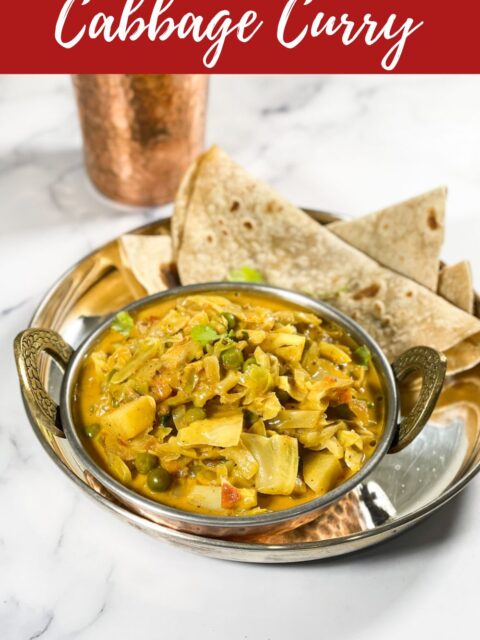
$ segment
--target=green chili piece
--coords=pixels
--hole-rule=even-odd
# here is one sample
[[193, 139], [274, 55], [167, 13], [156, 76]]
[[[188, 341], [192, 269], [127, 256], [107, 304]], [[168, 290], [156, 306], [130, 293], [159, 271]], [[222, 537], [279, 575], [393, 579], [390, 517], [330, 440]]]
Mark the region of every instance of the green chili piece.
[[261, 273], [255, 269], [251, 267], [245, 266], [241, 266], [241, 267], [230, 270], [227, 275], [227, 280], [231, 282], [240, 282], [261, 283], [265, 281]]

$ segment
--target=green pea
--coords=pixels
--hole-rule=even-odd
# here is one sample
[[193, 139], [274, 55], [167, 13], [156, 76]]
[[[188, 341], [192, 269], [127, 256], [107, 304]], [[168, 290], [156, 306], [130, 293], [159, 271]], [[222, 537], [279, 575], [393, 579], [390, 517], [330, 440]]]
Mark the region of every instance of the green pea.
[[206, 414], [205, 410], [199, 407], [192, 407], [186, 410], [184, 417], [184, 424], [190, 424], [196, 421], [203, 420], [206, 418]]
[[243, 365], [243, 371], [245, 372], [249, 367], [254, 366], [258, 366], [258, 365], [255, 358], [254, 357], [250, 357], [246, 359]]
[[223, 365], [226, 369], [241, 369], [243, 362], [243, 356], [242, 352], [238, 349], [234, 347], [230, 347], [221, 353], [221, 361]]
[[228, 330], [233, 330], [236, 326], [237, 322], [237, 318], [232, 314], [227, 312], [222, 312], [221, 315], [226, 321]]
[[368, 367], [371, 361], [371, 353], [369, 349], [366, 345], [362, 345], [355, 350], [353, 354], [354, 358], [361, 366]]
[[96, 424], [85, 425], [84, 430], [87, 436], [88, 437], [92, 439], [96, 437], [100, 431], [101, 428], [100, 425], [95, 423]]
[[147, 484], [150, 489], [155, 492], [159, 492], [166, 491], [170, 486], [172, 479], [170, 475], [166, 470], [161, 467], [150, 470], [147, 476]]
[[134, 463], [135, 467], [140, 474], [148, 474], [152, 469], [156, 468], [159, 464], [159, 460], [157, 456], [153, 454], [147, 452], [143, 452], [136, 455]]

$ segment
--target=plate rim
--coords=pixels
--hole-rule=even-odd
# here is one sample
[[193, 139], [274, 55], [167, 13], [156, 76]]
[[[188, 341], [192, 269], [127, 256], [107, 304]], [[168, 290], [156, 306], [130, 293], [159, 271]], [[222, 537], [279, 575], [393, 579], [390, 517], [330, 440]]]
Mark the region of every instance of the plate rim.
[[[60, 458], [49, 443], [25, 405], [26, 413], [32, 430], [49, 457], [59, 469], [80, 489], [93, 500], [133, 526], [170, 543], [182, 547], [187, 547], [193, 551], [207, 556], [238, 561], [262, 563], [308, 561], [319, 560], [355, 552], [375, 545], [400, 533], [428, 517], [460, 493], [480, 471], [480, 460], [453, 484], [429, 503], [397, 519], [373, 528], [339, 537], [299, 543], [275, 544], [267, 544], [227, 540], [197, 535], [176, 530], [154, 522], [130, 511], [125, 507], [110, 500], [96, 491], [78, 476]], [[60, 275], [48, 288], [33, 312], [28, 326], [40, 328], [37, 318], [48, 305], [49, 301], [59, 286], [83, 263], [108, 247], [114, 245], [120, 236], [116, 236], [86, 254]], [[125, 233], [140, 235], [170, 223], [171, 215], [167, 213], [152, 221], [129, 230]], [[322, 225], [340, 218], [327, 212], [310, 209], [303, 210]], [[320, 552], [330, 549], [337, 550], [347, 545], [356, 543], [356, 547], [337, 552], [325, 554]], [[244, 557], [235, 557], [241, 552]], [[291, 556], [297, 554], [298, 558]]]

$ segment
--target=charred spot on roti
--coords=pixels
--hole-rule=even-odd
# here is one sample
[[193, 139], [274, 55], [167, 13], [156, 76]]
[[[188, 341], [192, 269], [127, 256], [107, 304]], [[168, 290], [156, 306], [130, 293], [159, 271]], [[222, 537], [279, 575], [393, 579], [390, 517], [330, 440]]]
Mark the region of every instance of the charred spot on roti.
[[428, 212], [427, 223], [429, 227], [431, 230], [435, 230], [439, 229], [440, 225], [437, 219], [435, 209], [431, 208]]
[[210, 244], [212, 244], [214, 239], [212, 235], [211, 234], [207, 234], [206, 239], [206, 241]]
[[230, 211], [233, 212], [239, 209], [240, 205], [241, 204], [237, 201], [233, 201], [230, 208]]
[[413, 292], [410, 290], [406, 292], [405, 296], [410, 298], [411, 297], [413, 296]]
[[246, 230], [250, 231], [253, 230], [254, 226], [252, 221], [248, 219], [247, 219], [243, 221], [243, 226]]
[[376, 296], [380, 290], [380, 286], [376, 283], [372, 283], [372, 284], [358, 291], [352, 296], [354, 300], [359, 301], [366, 298], [371, 298]]
[[267, 213], [271, 213], [280, 212], [283, 210], [283, 206], [281, 204], [277, 203], [274, 201], [268, 201], [265, 206], [265, 212]]
[[373, 304], [373, 310], [376, 316], [380, 318], [384, 315], [385, 311], [385, 306], [383, 302], [379, 300], [376, 300]]

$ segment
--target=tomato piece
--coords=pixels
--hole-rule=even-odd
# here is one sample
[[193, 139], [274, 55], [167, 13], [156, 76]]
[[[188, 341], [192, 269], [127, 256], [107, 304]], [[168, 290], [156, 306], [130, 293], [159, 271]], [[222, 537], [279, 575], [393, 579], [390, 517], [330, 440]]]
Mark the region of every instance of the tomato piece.
[[232, 485], [226, 481], [222, 483], [221, 500], [221, 506], [226, 509], [233, 508], [235, 504], [239, 502], [241, 497], [239, 491]]
[[351, 388], [344, 388], [342, 389], [336, 389], [332, 394], [332, 399], [339, 404], [349, 404], [352, 400], [352, 392]]
[[157, 375], [151, 382], [151, 387], [156, 398], [158, 400], [162, 401], [169, 397], [172, 393], [172, 388], [165, 378], [159, 375]]

